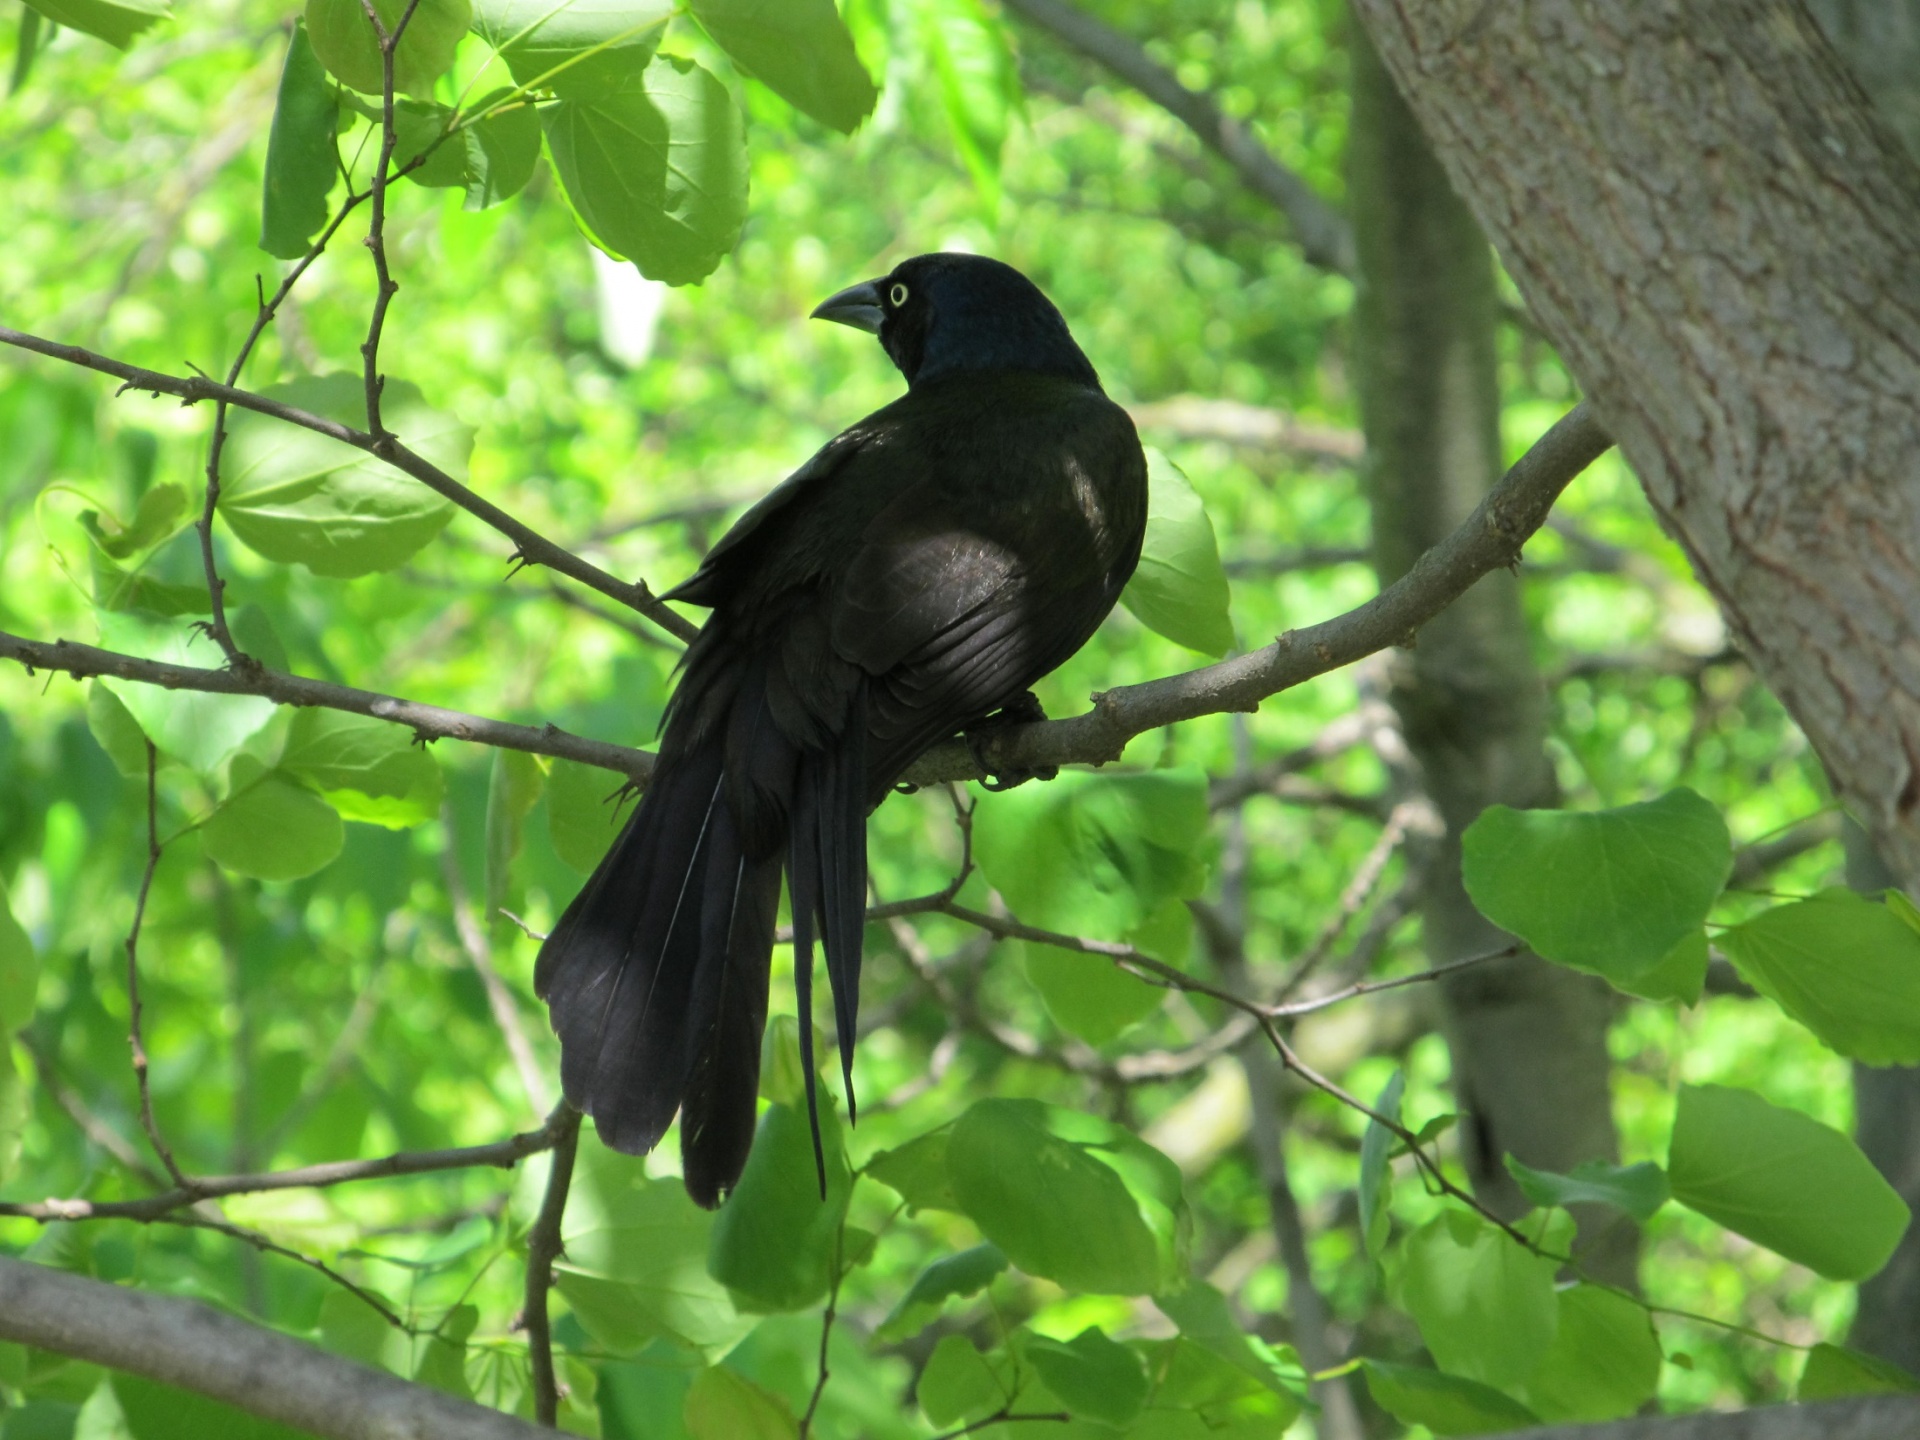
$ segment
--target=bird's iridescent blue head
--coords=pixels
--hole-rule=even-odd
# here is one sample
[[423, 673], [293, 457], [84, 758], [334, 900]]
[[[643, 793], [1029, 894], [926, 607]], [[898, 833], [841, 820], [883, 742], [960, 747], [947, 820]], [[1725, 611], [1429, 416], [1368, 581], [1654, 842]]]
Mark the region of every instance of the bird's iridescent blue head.
[[1013, 267], [987, 257], [945, 252], [918, 256], [900, 263], [888, 275], [841, 290], [814, 310], [812, 315], [875, 333], [911, 387], [967, 372], [1022, 371], [1061, 376], [1100, 389], [1097, 373], [1073, 339], [1059, 311], [1033, 283]]

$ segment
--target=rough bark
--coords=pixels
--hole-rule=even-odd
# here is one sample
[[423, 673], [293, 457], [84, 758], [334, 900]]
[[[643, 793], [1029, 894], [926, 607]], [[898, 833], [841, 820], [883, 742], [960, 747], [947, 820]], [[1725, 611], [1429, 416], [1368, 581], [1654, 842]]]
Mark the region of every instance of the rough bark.
[[[1355, 215], [1360, 271], [1353, 325], [1376, 568], [1384, 585], [1396, 579], [1479, 503], [1500, 471], [1499, 400], [1495, 364], [1496, 291], [1490, 250], [1364, 37], [1357, 29], [1353, 40], [1349, 191]], [[1556, 784], [1544, 746], [1546, 696], [1532, 660], [1516, 577], [1503, 570], [1487, 575], [1420, 631], [1415, 645], [1397, 658], [1391, 697], [1428, 788], [1447, 824], [1420, 901], [1424, 943], [1434, 966], [1509, 943], [1468, 899], [1460, 875], [1460, 834], [1491, 803], [1538, 808], [1556, 803]], [[1505, 1153], [1559, 1172], [1582, 1160], [1616, 1158], [1606, 1042], [1610, 1005], [1599, 984], [1528, 954], [1466, 973], [1441, 987], [1462, 1126], [1462, 1149], [1477, 1193], [1508, 1215], [1528, 1208], [1502, 1163]], [[1582, 1217], [1602, 1240], [1587, 1258], [1606, 1278], [1632, 1284], [1635, 1257], [1632, 1233], [1597, 1215]]]
[[329, 1440], [527, 1440], [550, 1433], [510, 1416], [351, 1362], [194, 1301], [167, 1298], [0, 1257], [0, 1338], [47, 1349], [205, 1394], [253, 1414], [294, 1426]]
[[[1809, 10], [1913, 156], [1920, 157], [1920, 0], [1809, 0]], [[1912, 1207], [1920, 1208], [1920, 1067], [1878, 1068], [1854, 1065], [1856, 1138], [1875, 1165]], [[1911, 1227], [1885, 1268], [1861, 1286], [1848, 1343], [1913, 1371], [1920, 1371], [1920, 1229]], [[1865, 893], [1882, 890], [1897, 883], [1860, 829], [1849, 821], [1844, 830], [1848, 884]]]
[[1920, 0], [1807, 0], [1808, 6], [1828, 38], [1912, 154], [1920, 157]]
[[1920, 263], [1920, 175], [1802, 6], [1786, 0], [1420, 0], [1354, 0], [1385, 62], [1544, 328], [1581, 381], [1764, 678], [1798, 721], [1897, 876], [1920, 894]]

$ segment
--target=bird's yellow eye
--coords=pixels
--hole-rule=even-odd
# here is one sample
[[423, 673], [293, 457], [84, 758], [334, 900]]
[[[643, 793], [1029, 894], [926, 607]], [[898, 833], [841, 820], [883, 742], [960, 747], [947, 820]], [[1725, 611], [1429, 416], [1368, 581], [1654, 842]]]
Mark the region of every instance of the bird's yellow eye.
[[891, 287], [889, 294], [889, 300], [892, 306], [897, 308], [904, 305], [909, 297], [908, 287], [904, 284], [896, 282]]

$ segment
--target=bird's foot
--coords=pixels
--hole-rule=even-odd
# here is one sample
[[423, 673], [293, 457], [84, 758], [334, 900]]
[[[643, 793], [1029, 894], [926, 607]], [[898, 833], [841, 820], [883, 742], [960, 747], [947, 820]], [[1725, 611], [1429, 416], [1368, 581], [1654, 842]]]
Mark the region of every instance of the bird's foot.
[[1031, 691], [1024, 691], [997, 711], [965, 728], [962, 734], [976, 763], [986, 776], [980, 782], [985, 789], [996, 792], [1011, 789], [1030, 780], [1051, 781], [1059, 774], [1057, 764], [995, 770], [986, 759], [985, 746], [994, 735], [1008, 728], [1045, 721], [1047, 717], [1040, 701]]

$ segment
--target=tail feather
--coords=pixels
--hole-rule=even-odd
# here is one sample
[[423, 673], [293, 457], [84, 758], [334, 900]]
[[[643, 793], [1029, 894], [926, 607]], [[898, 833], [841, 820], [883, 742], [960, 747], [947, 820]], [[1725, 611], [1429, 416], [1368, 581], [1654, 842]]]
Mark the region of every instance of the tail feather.
[[651, 1151], [679, 1113], [685, 1183], [693, 1198], [711, 1207], [739, 1179], [752, 1143], [771, 954], [783, 869], [791, 885], [802, 1054], [817, 1165], [824, 1182], [811, 1023], [813, 942], [824, 948], [850, 1109], [865, 892], [866, 711], [864, 693], [856, 693], [842, 729], [820, 746], [797, 744], [771, 715], [761, 670], [744, 675], [725, 722], [690, 744], [676, 745], [671, 722], [662, 764], [627, 826], [544, 944], [534, 978], [562, 1044], [562, 1082], [569, 1101], [593, 1117], [603, 1142], [633, 1155]]

